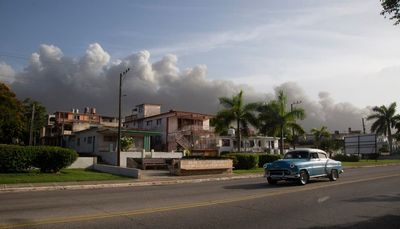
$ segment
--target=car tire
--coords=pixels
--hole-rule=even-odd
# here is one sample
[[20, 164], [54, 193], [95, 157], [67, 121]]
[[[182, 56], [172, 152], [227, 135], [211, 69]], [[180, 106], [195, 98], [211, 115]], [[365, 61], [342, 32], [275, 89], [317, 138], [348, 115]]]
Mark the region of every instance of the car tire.
[[267, 180], [270, 185], [274, 185], [277, 184], [277, 180], [271, 179], [273, 178], [268, 177]]
[[331, 171], [331, 172], [329, 176], [330, 181], [336, 181], [339, 177], [339, 175], [338, 170], [334, 169], [332, 170]]
[[298, 181], [298, 182], [300, 185], [304, 185], [308, 183], [309, 179], [309, 174], [306, 172], [308, 171], [302, 170], [300, 172], [300, 177]]

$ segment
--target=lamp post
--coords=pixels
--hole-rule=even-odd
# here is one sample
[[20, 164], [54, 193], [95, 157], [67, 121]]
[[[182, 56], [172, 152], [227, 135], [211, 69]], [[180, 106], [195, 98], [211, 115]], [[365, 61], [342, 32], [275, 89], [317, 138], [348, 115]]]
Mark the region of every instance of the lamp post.
[[[292, 144], [294, 150], [295, 148], [295, 132], [293, 127], [292, 129]], [[298, 101], [293, 102], [290, 104], [291, 108], [291, 113], [293, 110], [293, 105], [301, 104], [303, 102], [300, 100]]]
[[126, 75], [130, 68], [127, 68], [126, 70], [120, 73], [119, 80], [119, 98], [118, 105], [119, 103], [118, 121], [118, 128], [117, 145], [117, 166], [120, 166], [120, 161], [121, 143], [121, 98], [122, 84], [123, 76]]

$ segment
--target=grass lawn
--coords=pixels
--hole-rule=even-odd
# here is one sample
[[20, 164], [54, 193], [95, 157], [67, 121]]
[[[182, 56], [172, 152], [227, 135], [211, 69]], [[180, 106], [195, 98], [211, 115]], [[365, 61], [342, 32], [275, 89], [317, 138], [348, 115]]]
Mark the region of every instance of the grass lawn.
[[241, 174], [256, 173], [260, 173], [264, 172], [264, 169], [262, 168], [255, 168], [257, 169], [244, 170], [246, 169], [233, 170], [233, 173], [236, 174]]
[[30, 183], [53, 182], [61, 182], [84, 181], [93, 181], [116, 180], [121, 180], [132, 179], [132, 178], [104, 173], [87, 170], [81, 169], [62, 169], [59, 173], [55, 174], [49, 173], [41, 173], [37, 170], [27, 172], [17, 173], [0, 173], [0, 184]]

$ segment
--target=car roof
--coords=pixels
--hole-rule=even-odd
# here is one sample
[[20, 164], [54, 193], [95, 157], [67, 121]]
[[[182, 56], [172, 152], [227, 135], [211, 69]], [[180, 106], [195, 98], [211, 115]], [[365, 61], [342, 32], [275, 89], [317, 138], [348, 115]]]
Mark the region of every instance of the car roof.
[[303, 151], [314, 152], [328, 154], [324, 151], [319, 149], [311, 148], [298, 148], [290, 150], [287, 152], [299, 151]]

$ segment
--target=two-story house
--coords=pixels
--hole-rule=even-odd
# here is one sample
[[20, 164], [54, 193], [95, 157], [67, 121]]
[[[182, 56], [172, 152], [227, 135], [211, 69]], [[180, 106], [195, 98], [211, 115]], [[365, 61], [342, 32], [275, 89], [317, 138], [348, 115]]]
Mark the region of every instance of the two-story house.
[[215, 155], [218, 153], [216, 136], [212, 127], [210, 127], [210, 120], [213, 116], [208, 114], [196, 113], [192, 112], [171, 110], [167, 112], [161, 113], [161, 104], [140, 104], [133, 109], [131, 115], [125, 117], [124, 127], [130, 129], [139, 129], [156, 131], [162, 134], [159, 136], [155, 136], [151, 138], [151, 145], [155, 147], [154, 149], [160, 151], [189, 150], [194, 155]]

